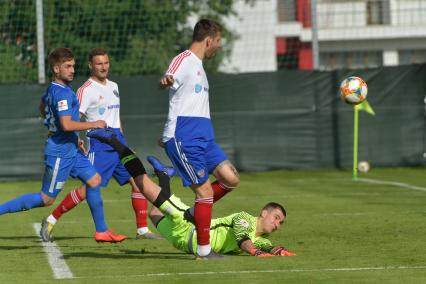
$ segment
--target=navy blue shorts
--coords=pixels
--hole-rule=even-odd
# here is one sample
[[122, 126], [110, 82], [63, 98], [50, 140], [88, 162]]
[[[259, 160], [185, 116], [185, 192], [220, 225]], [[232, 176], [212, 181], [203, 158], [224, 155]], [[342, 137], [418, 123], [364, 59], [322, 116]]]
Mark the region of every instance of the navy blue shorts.
[[106, 187], [110, 180], [113, 176], [120, 186], [121, 186], [127, 183], [131, 177], [123, 165], [120, 160], [119, 155], [116, 151], [100, 151], [96, 152], [88, 152], [88, 158], [102, 178], [101, 187]]
[[183, 186], [187, 186], [197, 184], [203, 184], [208, 180], [210, 172], [211, 174], [219, 164], [228, 159], [226, 155], [220, 147], [213, 140], [207, 141], [177, 141], [173, 138], [165, 142], [165, 149], [168, 156], [182, 179]]

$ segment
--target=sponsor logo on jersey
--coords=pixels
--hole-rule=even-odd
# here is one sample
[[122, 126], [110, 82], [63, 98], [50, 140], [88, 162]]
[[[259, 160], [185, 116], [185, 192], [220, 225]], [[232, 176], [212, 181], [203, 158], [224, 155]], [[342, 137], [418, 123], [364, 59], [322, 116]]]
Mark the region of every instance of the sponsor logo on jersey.
[[249, 227], [249, 222], [246, 220], [244, 219], [242, 219], [238, 222], [242, 227], [247, 228]]
[[58, 102], [58, 111], [61, 111], [68, 110], [68, 107], [67, 100], [62, 100]]
[[108, 110], [112, 109], [116, 109], [120, 108], [120, 104], [115, 104], [117, 105], [110, 105], [106, 108], [110, 109]]
[[117, 89], [116, 91], [114, 88], [113, 93], [117, 98], [119, 97], [119, 93]]
[[198, 84], [196, 84], [195, 87], [195, 91], [196, 93], [200, 93], [201, 92], [203, 88], [202, 85]]

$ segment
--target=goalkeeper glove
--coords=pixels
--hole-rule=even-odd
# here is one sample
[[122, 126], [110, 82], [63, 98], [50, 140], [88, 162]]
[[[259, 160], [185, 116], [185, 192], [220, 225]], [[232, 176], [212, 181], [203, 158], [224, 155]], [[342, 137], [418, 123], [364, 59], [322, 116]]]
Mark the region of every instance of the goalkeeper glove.
[[268, 253], [256, 248], [252, 248], [250, 251], [250, 255], [258, 257], [271, 257], [275, 256], [274, 254]]
[[271, 249], [271, 253], [276, 256], [296, 256], [297, 254], [290, 252], [285, 248], [280, 246], [278, 246]]

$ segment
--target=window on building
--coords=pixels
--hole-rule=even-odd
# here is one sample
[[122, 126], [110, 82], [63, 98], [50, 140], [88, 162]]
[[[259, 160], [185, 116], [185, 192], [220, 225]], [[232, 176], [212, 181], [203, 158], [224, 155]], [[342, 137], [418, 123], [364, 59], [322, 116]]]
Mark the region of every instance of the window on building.
[[390, 5], [389, 0], [371, 0], [367, 1], [367, 24], [370, 25], [383, 25], [390, 24]]
[[320, 63], [320, 69], [329, 71], [339, 69], [367, 69], [382, 66], [383, 62], [382, 57], [382, 52], [378, 51], [360, 51], [358, 52], [326, 52], [320, 53]]
[[296, 21], [296, 0], [277, 0], [277, 10], [278, 22], [292, 22]]
[[426, 50], [402, 50], [398, 52], [399, 58], [399, 63], [400, 65], [417, 64], [426, 63]]

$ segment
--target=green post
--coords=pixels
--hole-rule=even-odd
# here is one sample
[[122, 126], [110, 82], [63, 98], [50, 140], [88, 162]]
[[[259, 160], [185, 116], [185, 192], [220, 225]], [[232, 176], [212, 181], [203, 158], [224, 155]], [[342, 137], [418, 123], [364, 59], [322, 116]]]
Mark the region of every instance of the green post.
[[357, 175], [358, 171], [357, 167], [358, 161], [358, 113], [359, 111], [357, 107], [355, 106], [353, 107], [354, 111], [354, 132], [353, 139], [354, 137], [353, 146], [353, 180], [357, 180]]

